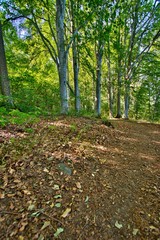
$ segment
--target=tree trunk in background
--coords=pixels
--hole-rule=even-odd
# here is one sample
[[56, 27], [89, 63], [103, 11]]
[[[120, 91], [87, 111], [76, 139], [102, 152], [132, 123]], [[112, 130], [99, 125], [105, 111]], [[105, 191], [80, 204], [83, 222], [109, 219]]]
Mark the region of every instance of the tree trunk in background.
[[121, 89], [122, 67], [122, 54], [123, 56], [122, 47], [121, 30], [120, 25], [119, 28], [117, 36], [117, 47], [118, 45], [117, 50], [117, 109], [116, 109], [117, 111], [116, 118], [121, 118]]
[[128, 119], [129, 117], [128, 112], [129, 114], [129, 108], [130, 90], [130, 86], [132, 78], [133, 73], [132, 64], [133, 53], [135, 41], [136, 36], [136, 32], [138, 21], [138, 10], [140, 2], [141, 1], [137, 0], [134, 10], [133, 14], [132, 15], [133, 19], [132, 19], [133, 21], [131, 25], [131, 33], [129, 45], [128, 52], [128, 58], [127, 69], [125, 79], [125, 97], [124, 95], [125, 103], [125, 118]]
[[7, 101], [9, 104], [9, 105], [13, 106], [13, 101], [11, 95], [10, 87], [10, 83], [8, 77], [7, 65], [6, 60], [4, 45], [2, 29], [1, 20], [0, 23], [0, 75], [1, 89], [1, 93], [8, 98]]
[[[76, 112], [79, 112], [81, 107], [80, 98], [79, 82], [78, 79], [79, 72], [78, 59], [77, 42], [76, 36], [75, 38], [74, 36], [72, 45], [73, 61], [73, 66], [74, 80], [74, 84], [75, 100], [75, 108]], [[76, 33], [75, 32], [75, 27], [74, 10], [74, 5], [73, 7], [74, 2], [72, 0], [71, 2], [71, 6], [72, 22], [72, 34]]]
[[66, 1], [64, 0], [56, 0], [56, 10], [57, 8], [56, 15], [56, 23], [57, 37], [59, 64], [58, 69], [60, 85], [60, 89], [61, 105], [61, 113], [63, 114], [67, 114], [68, 112], [69, 107], [68, 104], [67, 85], [67, 57], [68, 55], [65, 49], [65, 42], [64, 33], [65, 35], [64, 29], [64, 25], [65, 7]]
[[124, 98], [125, 102], [125, 118], [128, 119], [129, 117], [128, 113], [129, 115], [129, 104], [130, 90], [130, 81], [126, 81], [125, 86], [125, 94]]
[[121, 118], [121, 76], [122, 78], [121, 73], [121, 56], [119, 56], [118, 59], [118, 72], [117, 87], [117, 113], [116, 118]]
[[110, 39], [108, 39], [108, 59], [107, 63], [108, 69], [108, 91], [109, 107], [109, 117], [112, 118], [113, 116], [113, 98], [112, 87], [111, 72], [111, 66], [110, 51]]
[[96, 75], [97, 73], [96, 80], [96, 114], [99, 118], [101, 114], [101, 78], [102, 64], [103, 48], [102, 44], [99, 41], [98, 43], [98, 48], [96, 54], [97, 66]]

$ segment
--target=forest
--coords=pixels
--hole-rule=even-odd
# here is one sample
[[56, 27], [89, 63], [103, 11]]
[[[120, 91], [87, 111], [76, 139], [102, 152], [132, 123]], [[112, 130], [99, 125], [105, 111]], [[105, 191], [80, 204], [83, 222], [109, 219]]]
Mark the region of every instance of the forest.
[[1, 83], [0, 110], [4, 118], [0, 117], [1, 126], [10, 118], [5, 117], [8, 113], [12, 115], [23, 115], [23, 113], [29, 114], [33, 116], [52, 116], [58, 113], [88, 115], [123, 118], [140, 119], [152, 121], [159, 121], [160, 115], [160, 103], [159, 38], [160, 34], [159, 1], [145, 0], [141, 0], [127, 1], [123, 0], [111, 1], [100, 0], [88, 1], [79, 0], [57, 1], [50, 0], [36, 1], [27, 0], [22, 2], [18, 1], [0, 0], [0, 69]]
[[160, 0], [154, 0], [11, 0], [0, 0], [0, 239], [7, 240], [121, 240], [160, 240], [160, 218], [159, 211], [160, 187], [159, 183], [160, 175], [160, 36]]

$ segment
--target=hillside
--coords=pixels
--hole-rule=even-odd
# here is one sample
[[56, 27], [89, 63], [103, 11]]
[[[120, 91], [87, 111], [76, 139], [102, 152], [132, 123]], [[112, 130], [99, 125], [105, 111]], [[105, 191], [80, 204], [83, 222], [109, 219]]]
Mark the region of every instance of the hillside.
[[0, 129], [0, 239], [10, 239], [27, 240], [31, 239], [46, 240], [58, 239], [67, 240], [93, 240], [97, 239], [108, 240], [122, 240], [126, 239], [147, 240], [160, 239], [159, 193], [160, 161], [160, 125], [121, 120], [112, 120], [110, 128], [101, 120], [82, 118], [60, 117], [50, 121], [43, 120], [35, 125], [22, 127], [13, 125]]

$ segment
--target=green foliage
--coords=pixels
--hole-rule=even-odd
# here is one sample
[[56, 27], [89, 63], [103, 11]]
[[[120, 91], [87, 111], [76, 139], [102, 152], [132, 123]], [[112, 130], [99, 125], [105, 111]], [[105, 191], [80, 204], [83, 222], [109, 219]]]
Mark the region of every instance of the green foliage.
[[[9, 111], [4, 107], [0, 107], [0, 126], [6, 126], [8, 124], [19, 124], [21, 125], [30, 123], [34, 123], [40, 120], [38, 118], [37, 116], [30, 113], [26, 114], [28, 113], [21, 112], [17, 109], [14, 109]], [[30, 129], [27, 130], [30, 131]]]
[[[139, 119], [156, 120], [160, 119], [160, 110], [159, 57], [159, 43], [157, 38], [150, 50], [149, 47], [159, 27], [158, 6], [154, 5], [152, 1], [111, 1], [95, 0], [93, 1], [72, 1], [75, 24], [78, 30], [75, 36], [78, 42], [77, 51], [79, 64], [79, 83], [81, 103], [81, 111], [77, 114], [75, 110], [74, 80], [73, 76], [72, 51], [69, 51], [68, 66], [68, 80], [72, 90], [69, 95], [70, 115], [87, 116], [95, 117], [94, 109], [95, 105], [97, 68], [96, 65], [96, 55], [98, 48], [98, 41], [104, 48], [104, 54], [102, 63], [101, 108], [102, 117], [108, 115], [110, 106], [108, 96], [109, 85], [112, 84], [113, 110], [113, 114], [116, 115], [116, 107], [118, 86], [117, 82], [118, 74], [122, 75], [121, 76], [120, 88], [121, 92], [121, 102], [124, 101], [125, 85], [125, 80], [127, 76], [127, 70], [131, 75], [131, 85], [135, 88], [130, 90], [130, 117]], [[50, 50], [56, 58], [57, 50], [56, 43], [53, 32], [55, 28], [55, 8], [51, 1], [39, 3], [39, 1], [28, 1], [28, 7], [26, 11], [26, 4], [19, 1], [14, 2], [1, 0], [3, 8], [0, 12], [3, 26], [3, 30], [9, 77], [11, 84], [14, 103], [19, 112], [12, 111], [7, 104], [7, 99], [0, 94], [0, 105], [1, 109], [0, 118], [1, 125], [5, 125], [11, 122], [16, 123], [24, 122], [32, 116], [50, 116], [57, 115], [60, 111], [60, 96], [58, 74], [55, 62], [50, 53], [46, 47], [32, 21], [29, 21], [29, 17], [34, 21], [31, 11], [34, 10], [36, 21], [41, 31], [44, 36]], [[66, 32], [66, 46], [72, 38], [71, 34], [70, 12], [68, 8], [71, 5], [67, 1], [66, 8], [68, 13], [65, 20]], [[14, 21], [5, 21], [5, 18], [18, 16], [20, 15], [28, 16], [28, 18], [21, 18]], [[123, 103], [120, 110], [124, 111]], [[50, 19], [52, 27], [48, 25]], [[144, 54], [140, 53], [145, 49]], [[42, 12], [44, 17], [41, 19]]]

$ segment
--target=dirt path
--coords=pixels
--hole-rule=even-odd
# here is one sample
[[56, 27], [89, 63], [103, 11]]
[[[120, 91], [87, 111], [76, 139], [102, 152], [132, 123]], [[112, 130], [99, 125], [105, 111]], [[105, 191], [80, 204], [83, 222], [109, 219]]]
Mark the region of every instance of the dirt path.
[[12, 127], [0, 130], [1, 139], [0, 156], [1, 161], [0, 174], [0, 239], [29, 240], [33, 239], [46, 240], [58, 239], [67, 240], [93, 240], [97, 239], [108, 240], [134, 239], [139, 240], [160, 240], [160, 201], [159, 183], [160, 177], [160, 125], [128, 121], [110, 120], [114, 128], [106, 126], [99, 120], [66, 117], [68, 118], [59, 118], [54, 121], [44, 121], [34, 126], [22, 128]]

